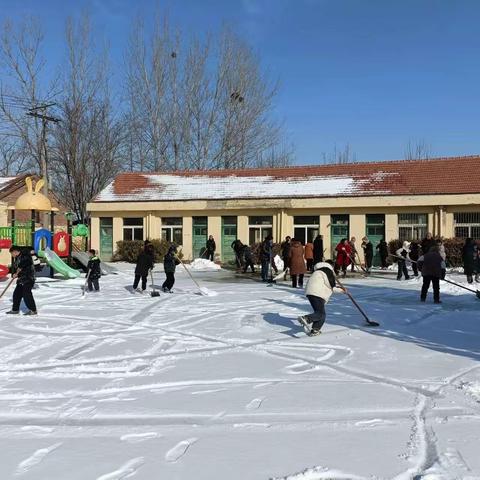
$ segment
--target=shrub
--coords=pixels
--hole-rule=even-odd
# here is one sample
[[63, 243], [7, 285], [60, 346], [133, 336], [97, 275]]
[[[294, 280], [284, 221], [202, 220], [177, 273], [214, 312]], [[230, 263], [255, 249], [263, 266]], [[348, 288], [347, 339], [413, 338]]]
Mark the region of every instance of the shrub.
[[[255, 264], [260, 264], [261, 262], [261, 250], [262, 244], [260, 241], [259, 243], [255, 243], [251, 245], [250, 246], [254, 260]], [[281, 256], [281, 244], [279, 243], [274, 243], [273, 246], [273, 256], [274, 258], [277, 254]]]
[[[112, 259], [114, 261], [123, 261], [131, 263], [136, 263], [139, 254], [143, 251], [144, 245], [144, 241], [138, 240], [123, 240], [117, 242], [117, 249]], [[154, 248], [155, 256], [155, 262], [157, 263], [162, 262], [164, 257], [168, 250], [171, 244], [165, 240], [154, 239], [150, 241]], [[181, 259], [183, 255], [180, 249], [178, 255]]]
[[[402, 247], [403, 243], [402, 241], [398, 239], [393, 239], [395, 240], [390, 240], [388, 243], [388, 250], [390, 254], [395, 255], [397, 250]], [[396, 263], [398, 259], [394, 256], [390, 256], [389, 258], [388, 256], [388, 261], [391, 263]]]

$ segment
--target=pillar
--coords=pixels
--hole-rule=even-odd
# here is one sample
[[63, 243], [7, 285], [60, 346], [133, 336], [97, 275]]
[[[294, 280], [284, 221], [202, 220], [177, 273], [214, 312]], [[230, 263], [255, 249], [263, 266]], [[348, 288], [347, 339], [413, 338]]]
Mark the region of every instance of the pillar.
[[237, 238], [241, 240], [243, 244], [249, 244], [249, 239], [248, 216], [244, 215], [238, 215], [237, 220]]
[[90, 217], [90, 240], [91, 248], [95, 249], [98, 253], [100, 249], [100, 222], [99, 217]]
[[389, 213], [385, 215], [385, 239], [387, 243], [392, 240], [398, 239], [399, 235], [398, 224], [398, 214]]
[[193, 260], [193, 244], [192, 246], [193, 238], [193, 221], [192, 216], [183, 216], [183, 235], [182, 252], [184, 256], [183, 259], [186, 260]]
[[207, 223], [208, 231], [208, 235], [213, 235], [214, 239], [216, 243], [216, 250], [215, 255], [219, 255], [221, 259], [222, 251], [222, 216], [208, 216]]
[[120, 217], [116, 216], [118, 217], [113, 217], [112, 221], [113, 229], [113, 253], [115, 253], [117, 249], [117, 242], [123, 240], [123, 217]]
[[320, 225], [320, 234], [323, 238], [323, 243], [325, 251], [324, 255], [326, 259], [332, 258], [331, 245], [331, 216], [328, 214], [321, 214], [319, 219]]

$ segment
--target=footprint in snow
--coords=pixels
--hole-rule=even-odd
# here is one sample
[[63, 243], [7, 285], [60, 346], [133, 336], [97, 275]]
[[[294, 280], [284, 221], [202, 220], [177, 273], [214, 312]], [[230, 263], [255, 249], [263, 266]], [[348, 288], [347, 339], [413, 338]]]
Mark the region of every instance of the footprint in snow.
[[120, 480], [128, 478], [136, 474], [137, 470], [144, 464], [144, 457], [139, 457], [128, 461], [116, 470], [112, 472], [97, 477], [97, 480]]
[[246, 410], [254, 410], [259, 409], [265, 399], [264, 397], [262, 398], [256, 398], [254, 399], [245, 406]]
[[175, 462], [185, 455], [187, 451], [193, 444], [197, 442], [198, 438], [189, 438], [191, 439], [184, 440], [180, 442], [168, 451], [165, 455], [165, 460], [168, 462]]
[[55, 450], [62, 445], [61, 441], [60, 443], [56, 443], [48, 447], [36, 450], [31, 456], [21, 462], [18, 466], [15, 472], [15, 475], [18, 476], [22, 475], [26, 473], [41, 462], [48, 454]]

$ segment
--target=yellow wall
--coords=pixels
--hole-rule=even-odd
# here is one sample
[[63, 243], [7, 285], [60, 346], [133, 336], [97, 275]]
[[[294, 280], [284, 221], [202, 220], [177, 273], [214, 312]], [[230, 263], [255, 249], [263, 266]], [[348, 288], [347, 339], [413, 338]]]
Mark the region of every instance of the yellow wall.
[[92, 218], [92, 247], [98, 249], [99, 245], [99, 216], [113, 216], [114, 244], [123, 238], [123, 217], [144, 217], [144, 226], [145, 238], [161, 238], [161, 217], [183, 217], [183, 241], [182, 250], [186, 259], [192, 259], [192, 217], [200, 215], [208, 217], [208, 233], [214, 236], [217, 246], [217, 255], [221, 255], [222, 216], [237, 216], [237, 236], [244, 243], [249, 243], [249, 216], [273, 216], [273, 232], [275, 241], [281, 241], [288, 235], [292, 236], [294, 229], [293, 217], [297, 215], [319, 215], [320, 233], [324, 237], [325, 255], [331, 258], [330, 243], [330, 222], [332, 214], [348, 213], [350, 217], [350, 236], [356, 236], [360, 253], [361, 238], [366, 234], [366, 214], [385, 213], [385, 229], [387, 241], [398, 237], [398, 213], [428, 213], [428, 231], [446, 237], [454, 236], [453, 211], [480, 211], [480, 194], [456, 195], [377, 197], [292, 199], [233, 200], [219, 201], [130, 202], [90, 203], [88, 207]]

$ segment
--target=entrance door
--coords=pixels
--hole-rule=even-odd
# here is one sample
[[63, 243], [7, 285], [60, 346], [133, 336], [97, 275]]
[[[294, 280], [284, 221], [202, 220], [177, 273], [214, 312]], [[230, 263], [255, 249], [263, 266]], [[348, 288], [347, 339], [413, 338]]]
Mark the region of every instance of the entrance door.
[[381, 262], [379, 252], [376, 248], [381, 239], [385, 237], [385, 214], [366, 214], [366, 235], [372, 243], [374, 251], [373, 266], [380, 266]]
[[334, 259], [336, 256], [335, 248], [338, 244], [343, 238], [349, 238], [349, 215], [340, 215], [331, 215], [331, 255]]
[[110, 261], [112, 257], [113, 253], [113, 217], [100, 217], [100, 256], [103, 261]]
[[222, 244], [222, 261], [226, 263], [235, 262], [235, 254], [232, 250], [231, 245], [237, 238], [237, 217], [233, 216], [223, 216], [222, 219], [222, 236], [221, 240]]
[[192, 221], [193, 225], [192, 246], [193, 258], [200, 258], [205, 256], [207, 236], [207, 217], [193, 217]]

